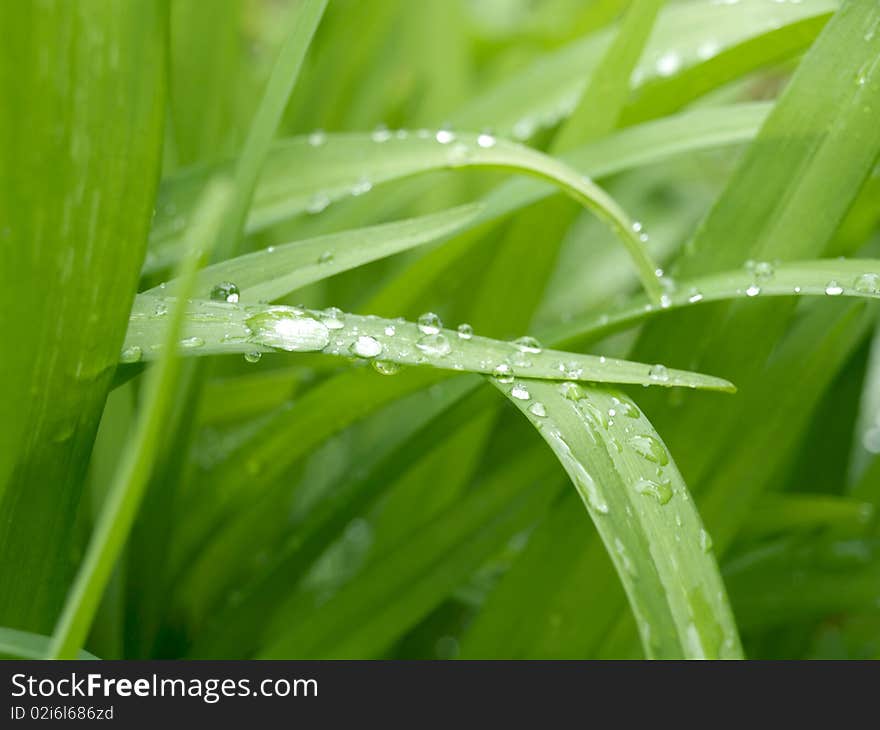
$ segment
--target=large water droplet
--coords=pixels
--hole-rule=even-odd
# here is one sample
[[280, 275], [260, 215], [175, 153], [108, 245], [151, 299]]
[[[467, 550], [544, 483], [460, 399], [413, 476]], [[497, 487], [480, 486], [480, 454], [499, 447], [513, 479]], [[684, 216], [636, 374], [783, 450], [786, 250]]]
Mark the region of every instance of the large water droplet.
[[666, 504], [673, 498], [673, 491], [668, 481], [655, 481], [648, 479], [640, 479], [634, 486], [635, 490], [640, 494], [650, 496], [657, 500], [662, 505]]
[[517, 384], [513, 386], [509, 394], [514, 398], [520, 400], [529, 400], [531, 396], [528, 390], [523, 384]]
[[643, 457], [652, 462], [662, 465], [668, 464], [669, 460], [666, 450], [662, 444], [655, 438], [649, 435], [635, 435], [629, 439], [629, 443], [632, 448]]
[[373, 337], [361, 335], [357, 337], [350, 347], [350, 351], [355, 355], [362, 358], [373, 358], [379, 355], [383, 350], [382, 344]]
[[312, 351], [324, 349], [329, 343], [330, 336], [328, 327], [323, 323], [310, 317], [297, 314], [293, 308], [280, 306], [268, 309], [249, 318], [245, 323], [252, 333], [251, 339], [264, 345], [288, 351]]
[[857, 277], [853, 286], [858, 293], [865, 294], [880, 294], [880, 276], [876, 273], [864, 273]]
[[441, 321], [438, 315], [432, 312], [427, 312], [418, 317], [418, 327], [421, 332], [426, 335], [437, 334], [443, 326]]
[[577, 402], [584, 398], [584, 393], [581, 387], [576, 383], [567, 381], [560, 384], [559, 388], [560, 392], [566, 399]]
[[484, 132], [480, 134], [477, 138], [477, 143], [479, 147], [484, 148], [490, 148], [496, 145], [496, 138], [492, 134]]
[[427, 334], [423, 336], [417, 341], [416, 345], [418, 349], [427, 355], [437, 357], [446, 355], [451, 351], [451, 346], [447, 337], [441, 333], [435, 333], [433, 334]]
[[253, 351], [244, 353], [244, 357], [245, 361], [252, 364], [260, 361], [262, 357], [262, 353], [258, 351]]
[[235, 283], [227, 281], [222, 281], [213, 286], [210, 293], [210, 300], [229, 303], [239, 303], [240, 293], [238, 286]]
[[465, 340], [470, 340], [473, 336], [473, 328], [470, 324], [462, 323], [457, 328], [458, 338]]

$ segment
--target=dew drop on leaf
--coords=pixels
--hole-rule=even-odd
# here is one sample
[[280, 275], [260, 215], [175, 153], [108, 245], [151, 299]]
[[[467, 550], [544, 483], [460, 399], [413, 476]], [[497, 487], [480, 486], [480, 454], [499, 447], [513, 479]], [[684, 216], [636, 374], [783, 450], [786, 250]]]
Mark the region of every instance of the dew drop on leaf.
[[529, 400], [531, 396], [528, 390], [525, 386], [520, 384], [516, 384], [510, 391], [510, 395], [514, 398], [518, 400]]
[[499, 382], [503, 384], [508, 384], [513, 382], [514, 377], [512, 369], [508, 363], [499, 363], [493, 370], [492, 374], [496, 379]]
[[465, 340], [470, 340], [473, 336], [473, 329], [471, 325], [466, 323], [461, 323], [457, 328], [458, 338]]
[[238, 303], [240, 298], [240, 291], [238, 287], [235, 283], [227, 281], [216, 283], [212, 288], [210, 294], [210, 300], [229, 303]]
[[529, 406], [528, 411], [533, 415], [539, 418], [545, 418], [547, 414], [545, 406], [540, 402], [536, 401]]
[[649, 377], [652, 381], [659, 382], [668, 382], [669, 378], [668, 368], [661, 364], [655, 364], [650, 367], [649, 372]]
[[513, 344], [523, 353], [540, 354], [542, 351], [542, 347], [536, 338], [528, 336], [524, 336], [514, 340]]
[[419, 330], [424, 334], [429, 335], [438, 333], [442, 327], [442, 322], [438, 315], [432, 312], [426, 312], [419, 317], [417, 322]]
[[381, 354], [383, 348], [380, 342], [374, 338], [369, 336], [362, 335], [357, 337], [350, 347], [350, 351], [355, 355], [362, 358], [373, 358]]
[[245, 361], [252, 364], [260, 361], [262, 357], [262, 353], [259, 351], [252, 351], [244, 353], [244, 357]]
[[863, 294], [876, 294], [880, 293], [880, 275], [873, 273], [865, 273], [857, 277], [853, 285], [856, 292]]
[[123, 363], [134, 363], [139, 362], [142, 358], [142, 347], [135, 345], [122, 349], [120, 360]]
[[399, 372], [400, 366], [396, 363], [392, 361], [376, 360], [371, 364], [376, 372], [382, 375], [393, 375]]
[[657, 481], [646, 479], [639, 479], [633, 487], [639, 494], [649, 496], [655, 499], [662, 505], [666, 505], [673, 497], [673, 491], [668, 481]]
[[419, 350], [429, 356], [446, 356], [451, 350], [451, 346], [447, 337], [441, 333], [425, 334], [417, 341], [416, 345]]
[[665, 448], [657, 439], [650, 435], [637, 435], [629, 438], [629, 445], [644, 458], [654, 463], [662, 465], [668, 464], [669, 459]]

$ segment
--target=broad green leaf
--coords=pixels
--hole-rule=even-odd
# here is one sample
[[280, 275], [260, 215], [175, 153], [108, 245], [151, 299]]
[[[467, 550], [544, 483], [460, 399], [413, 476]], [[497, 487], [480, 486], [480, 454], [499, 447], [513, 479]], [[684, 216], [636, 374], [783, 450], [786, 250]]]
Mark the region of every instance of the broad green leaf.
[[104, 0], [94, 3], [5, 3], [0, 6], [0, 25], [10, 31], [0, 52], [0, 91], [6, 111], [0, 117], [0, 166], [5, 171], [0, 182], [0, 328], [5, 342], [0, 365], [2, 420], [0, 435], [0, 624], [43, 633], [50, 631], [76, 563], [75, 514], [104, 399], [110, 385], [144, 254], [159, 168], [166, 79], [166, 15], [162, 3]]
[[221, 214], [231, 196], [229, 187], [218, 183], [208, 189], [191, 231], [186, 256], [180, 268], [180, 293], [184, 298], [178, 300], [167, 320], [163, 351], [145, 386], [145, 402], [149, 405], [141, 410], [137, 425], [115, 474], [76, 579], [70, 591], [55, 630], [49, 652], [49, 659], [74, 659], [82, 647], [102, 595], [134, 521], [151, 473], [153, 463], [172, 405], [180, 364], [175, 345], [179, 339], [184, 320], [187, 294], [192, 288], [202, 253], [203, 241], [215, 241]]
[[737, 630], [712, 553], [712, 544], [683, 481], [662, 441], [636, 406], [621, 393], [568, 384], [558, 385], [517, 379], [511, 386], [497, 386], [529, 419], [554, 452], [577, 489], [618, 573], [637, 621], [645, 655], [649, 658], [738, 658], [741, 654]]
[[[349, 314], [333, 309], [319, 311], [281, 305], [245, 305], [191, 299], [186, 305], [186, 322], [179, 345], [182, 354], [197, 355], [232, 353], [246, 354], [278, 351], [317, 352], [346, 357], [357, 357], [373, 362], [379, 372], [394, 371], [394, 365], [427, 365], [455, 371], [482, 373], [505, 380], [516, 374], [545, 379], [642, 384], [668, 387], [681, 386], [731, 392], [734, 388], [730, 383], [710, 376], [610, 358], [544, 349], [530, 338], [507, 342], [473, 335], [471, 330], [444, 330], [436, 315], [428, 315], [418, 323]], [[142, 294], [138, 296], [131, 318], [131, 326], [123, 350], [123, 361], [153, 360], [163, 349], [164, 319], [176, 300]]]

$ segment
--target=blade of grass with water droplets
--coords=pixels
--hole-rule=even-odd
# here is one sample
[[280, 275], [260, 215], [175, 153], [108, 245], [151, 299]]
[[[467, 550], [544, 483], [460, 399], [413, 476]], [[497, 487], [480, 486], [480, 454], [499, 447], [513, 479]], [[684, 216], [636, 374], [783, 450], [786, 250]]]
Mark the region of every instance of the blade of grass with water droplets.
[[496, 385], [529, 419], [559, 459], [577, 489], [603, 541], [626, 592], [636, 621], [647, 658], [741, 658], [738, 634], [711, 549], [711, 543], [677, 468], [649, 421], [625, 395], [606, 390], [519, 380], [508, 386]]
[[667, 291], [660, 307], [653, 306], [641, 295], [621, 307], [558, 326], [543, 334], [548, 341], [567, 343], [599, 339], [621, 329], [632, 326], [663, 312], [721, 301], [738, 300], [758, 300], [768, 297], [821, 297], [831, 299], [840, 299], [849, 297], [873, 299], [880, 298], [880, 259], [821, 259], [780, 263], [758, 262], [742, 269], [678, 281], [674, 290]]
[[[110, 575], [124, 546], [145, 490], [167, 417], [171, 411], [180, 364], [176, 347], [185, 318], [185, 299], [173, 307], [163, 332], [163, 355], [148, 376], [144, 399], [146, 403], [110, 486], [81, 565], [55, 629], [48, 654], [51, 659], [73, 659], [82, 647]], [[185, 296], [193, 284], [203, 251], [204, 241], [214, 241], [221, 212], [227, 207], [231, 188], [219, 182], [209, 187], [191, 231], [186, 256], [181, 266], [180, 289]]]
[[[734, 388], [729, 382], [706, 375], [610, 358], [543, 349], [533, 341], [506, 342], [477, 336], [468, 331], [443, 330], [436, 316], [429, 316], [416, 323], [343, 313], [339, 310], [309, 310], [288, 306], [244, 305], [191, 299], [187, 305], [181, 352], [192, 355], [283, 351], [316, 352], [347, 357], [357, 357], [377, 363], [390, 362], [402, 365], [427, 365], [456, 371], [482, 373], [505, 379], [518, 374], [534, 378], [688, 387], [730, 392]], [[145, 360], [154, 359], [161, 348], [164, 315], [175, 300], [139, 294], [134, 307], [124, 352], [135, 352]]]
[[[251, 302], [276, 300], [306, 285], [379, 259], [439, 240], [454, 233], [477, 218], [483, 206], [479, 204], [472, 204], [417, 218], [332, 234], [275, 246], [214, 264], [199, 271], [194, 289], [194, 298], [210, 298], [217, 295], [221, 301], [237, 302], [240, 296]], [[177, 283], [173, 280], [143, 293], [162, 296], [174, 295]], [[234, 288], [214, 290], [220, 282], [234, 283]]]
[[[291, 138], [275, 143], [256, 188], [246, 231], [252, 233], [304, 212], [318, 212], [331, 203], [363, 190], [368, 180], [372, 186], [447, 167], [448, 161], [429, 133], [426, 138], [415, 131], [394, 132], [389, 139], [379, 142], [369, 134], [321, 134], [317, 145], [315, 135]], [[752, 139], [771, 106], [765, 103], [745, 103], [715, 108], [702, 108], [623, 130], [560, 157], [585, 175], [604, 176], [694, 150], [727, 145]], [[150, 255], [143, 269], [151, 274], [172, 264], [178, 255], [179, 241], [196, 198], [210, 176], [225, 169], [221, 166], [194, 168], [177, 173], [163, 182], [151, 237]], [[534, 179], [517, 179], [503, 185], [487, 197], [488, 208], [479, 220], [493, 220], [558, 192], [558, 188]], [[460, 133], [459, 139], [471, 144], [477, 143], [480, 135]]]

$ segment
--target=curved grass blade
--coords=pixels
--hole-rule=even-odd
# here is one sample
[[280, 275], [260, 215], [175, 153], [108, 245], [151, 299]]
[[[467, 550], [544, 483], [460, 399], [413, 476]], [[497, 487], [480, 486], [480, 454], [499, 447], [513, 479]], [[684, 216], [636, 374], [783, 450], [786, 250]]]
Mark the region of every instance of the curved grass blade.
[[[210, 298], [215, 285], [221, 282], [233, 282], [246, 301], [274, 301], [306, 285], [373, 261], [441, 239], [472, 223], [484, 206], [472, 204], [417, 218], [332, 234], [272, 247], [211, 265], [198, 272], [194, 288], [194, 298]], [[176, 281], [172, 280], [143, 294], [167, 296], [176, 293]], [[225, 294], [236, 299], [239, 294]]]
[[[0, 627], [0, 658], [11, 659], [17, 659], [40, 660], [45, 658], [50, 642], [50, 637], [43, 635], [13, 629], [6, 627]], [[76, 658], [82, 660], [98, 660], [98, 657], [81, 649]]]
[[234, 179], [235, 194], [229, 203], [213, 254], [216, 260], [225, 260], [236, 252], [260, 172], [267, 156], [278, 125], [298, 76], [309, 45], [329, 0], [304, 0], [293, 17], [293, 27], [279, 53], [260, 103], [250, 127], [235, 170]]
[[548, 341], [561, 342], [579, 341], [583, 338], [596, 339], [641, 322], [661, 312], [718, 301], [739, 300], [758, 300], [767, 297], [819, 297], [834, 299], [850, 297], [874, 299], [880, 298], [880, 259], [820, 259], [784, 263], [754, 262], [741, 269], [680, 281], [665, 294], [660, 307], [654, 306], [642, 296], [635, 297], [620, 308], [562, 325], [543, 334]]
[[[667, 387], [681, 386], [730, 392], [735, 389], [729, 382], [710, 376], [610, 358], [542, 349], [537, 343], [529, 340], [506, 342], [441, 328], [438, 320], [432, 318], [416, 323], [349, 314], [333, 309], [318, 311], [286, 306], [240, 305], [191, 299], [186, 306], [186, 321], [179, 347], [183, 354], [200, 355], [231, 353], [245, 354], [277, 351], [318, 352], [373, 361], [380, 372], [393, 365], [427, 365], [456, 371], [482, 373], [505, 380], [517, 374], [535, 378], [656, 385]], [[131, 324], [123, 352], [123, 361], [151, 360], [164, 350], [163, 322], [174, 300], [139, 294], [132, 312]]]
[[[169, 317], [163, 333], [165, 347], [157, 365], [149, 375], [145, 391], [145, 407], [110, 486], [76, 579], [69, 593], [49, 647], [48, 658], [65, 659], [74, 658], [82, 647], [100, 600], [115, 564], [124, 546], [145, 490], [163, 429], [173, 405], [173, 397], [181, 363], [174, 345], [178, 341], [185, 317], [185, 300], [180, 300]], [[181, 267], [181, 293], [185, 293], [192, 286], [201, 257], [203, 241], [214, 241], [220, 213], [227, 207], [230, 194], [229, 188], [219, 182], [209, 187], [192, 229], [186, 256]]]
[[[418, 170], [475, 167], [499, 168], [543, 179], [555, 185], [604, 221], [618, 236], [630, 254], [646, 290], [655, 297], [659, 297], [660, 287], [655, 274], [657, 267], [644, 249], [629, 217], [609, 195], [591, 180], [560, 161], [524, 146], [485, 134], [457, 134], [441, 129], [433, 135], [427, 133], [410, 136], [400, 141], [397, 148], [412, 170], [412, 159], [419, 159]], [[337, 137], [332, 151], [343, 174], [345, 189], [339, 190], [339, 183], [315, 192], [314, 184], [303, 169], [304, 160], [297, 160], [297, 175], [311, 186], [311, 195], [319, 195], [321, 206], [329, 202], [331, 193], [336, 195], [367, 192], [374, 184], [374, 180], [363, 178], [350, 187], [351, 159], [357, 159], [362, 166], [364, 139], [361, 134]], [[376, 155], [375, 164], [385, 166], [390, 164], [386, 148], [372, 142]], [[330, 155], [322, 155], [324, 165], [334, 166]], [[284, 196], [281, 203], [288, 205]], [[304, 150], [311, 147], [307, 141]]]
[[509, 386], [496, 385], [527, 417], [551, 447], [577, 489], [613, 561], [637, 621], [644, 651], [648, 658], [740, 658], [742, 654], [735, 624], [711, 549], [711, 542], [674, 463], [652, 426], [634, 404], [621, 393], [566, 383], [561, 386], [543, 382], [518, 380]]
[[[328, 134], [289, 138], [275, 144], [262, 172], [245, 229], [250, 234], [301, 213], [317, 212], [336, 201], [364, 192], [368, 183], [373, 186], [445, 167], [448, 161], [438, 153], [438, 145], [424, 144], [426, 135], [431, 140], [432, 133], [422, 133], [421, 143], [414, 145], [413, 138], [419, 139], [419, 132], [399, 131], [387, 138], [364, 134]], [[763, 102], [697, 109], [626, 129], [565, 154], [561, 158], [582, 173], [597, 176], [608, 175], [690, 151], [746, 141], [755, 135], [771, 106]], [[197, 197], [210, 177], [225, 168], [213, 166], [189, 169], [162, 182], [144, 273], [154, 273], [174, 262], [178, 254], [180, 238]], [[478, 221], [495, 219], [559, 191], [557, 187], [532, 179], [517, 179], [503, 185], [487, 197], [488, 208]]]

